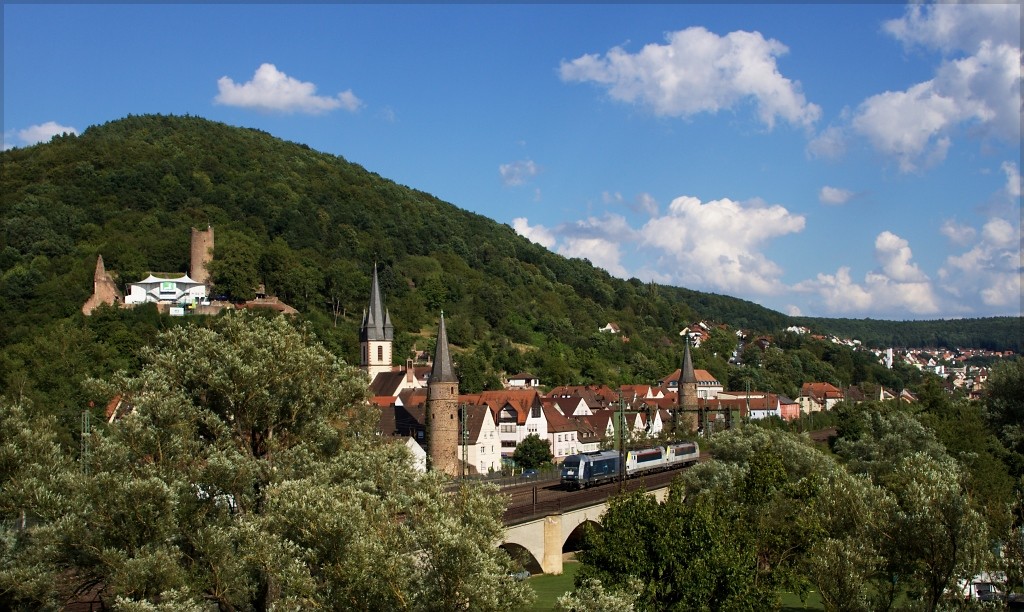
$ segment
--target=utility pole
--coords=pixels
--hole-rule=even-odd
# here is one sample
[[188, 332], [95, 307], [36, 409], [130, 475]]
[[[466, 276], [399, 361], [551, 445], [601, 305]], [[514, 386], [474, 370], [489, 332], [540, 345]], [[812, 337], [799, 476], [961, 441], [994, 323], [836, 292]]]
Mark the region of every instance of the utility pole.
[[464, 403], [460, 408], [460, 415], [462, 439], [462, 460], [463, 466], [462, 473], [463, 479], [467, 478], [469, 474], [468, 453], [468, 433], [469, 435], [467, 424], [466, 406]]
[[619, 416], [619, 452], [620, 456], [619, 467], [619, 475], [620, 491], [623, 490], [625, 477], [625, 458], [626, 456], [624, 447], [625, 439], [625, 431], [624, 406], [620, 389], [618, 392]]

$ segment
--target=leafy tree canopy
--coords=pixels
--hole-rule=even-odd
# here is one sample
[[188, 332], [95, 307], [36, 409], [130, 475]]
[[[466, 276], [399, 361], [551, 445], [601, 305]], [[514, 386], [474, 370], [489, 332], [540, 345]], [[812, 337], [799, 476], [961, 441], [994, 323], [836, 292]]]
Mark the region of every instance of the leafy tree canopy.
[[549, 441], [540, 438], [537, 434], [530, 434], [518, 443], [512, 457], [518, 467], [525, 469], [533, 469], [545, 464], [550, 463], [553, 457]]
[[477, 487], [447, 492], [439, 476], [412, 471], [404, 446], [382, 443], [373, 433], [377, 417], [366, 402], [362, 372], [342, 363], [314, 340], [308, 329], [293, 327], [284, 317], [264, 318], [241, 314], [218, 319], [208, 327], [188, 326], [162, 333], [155, 348], [144, 352], [144, 365], [138, 375], [117, 377], [96, 385], [117, 396], [127, 414], [88, 436], [88, 452], [75, 457], [56, 442], [51, 420], [33, 418], [18, 404], [4, 406], [1, 427], [8, 433], [0, 449], [0, 510], [4, 524], [0, 564], [0, 596], [8, 607], [51, 607], [96, 588], [104, 601], [132, 609], [155, 605], [171, 609], [195, 609], [212, 604], [221, 609], [317, 608], [383, 610], [502, 610], [529, 601], [528, 588], [511, 578], [512, 561], [492, 544], [500, 535], [501, 499]]

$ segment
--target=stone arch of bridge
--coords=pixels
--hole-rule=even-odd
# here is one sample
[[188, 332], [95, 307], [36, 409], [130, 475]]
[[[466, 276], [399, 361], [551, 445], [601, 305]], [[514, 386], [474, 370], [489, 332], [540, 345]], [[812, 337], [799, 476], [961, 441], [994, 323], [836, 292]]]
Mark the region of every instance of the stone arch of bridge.
[[585, 520], [579, 524], [566, 535], [562, 544], [562, 554], [581, 550], [585, 531], [588, 529], [602, 530], [602, 526], [600, 522], [591, 520]]
[[504, 549], [514, 561], [518, 562], [523, 568], [533, 574], [543, 573], [543, 568], [538, 560], [531, 551], [520, 544], [505, 542], [498, 547]]

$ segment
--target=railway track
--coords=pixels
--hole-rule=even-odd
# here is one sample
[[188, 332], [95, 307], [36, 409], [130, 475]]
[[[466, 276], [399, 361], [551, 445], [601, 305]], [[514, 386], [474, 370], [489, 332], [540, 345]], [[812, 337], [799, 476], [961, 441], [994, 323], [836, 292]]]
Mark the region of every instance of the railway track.
[[[670, 470], [620, 482], [610, 483], [577, 491], [567, 490], [557, 481], [521, 484], [501, 489], [501, 493], [510, 497], [503, 518], [505, 525], [513, 525], [554, 513], [558, 513], [597, 504], [621, 491], [634, 491], [642, 488], [649, 490], [667, 486], [686, 467], [678, 467]], [[825, 443], [837, 433], [835, 427], [810, 432], [811, 439], [817, 443]], [[706, 451], [701, 454], [700, 463], [713, 458], [713, 452]]]
[[505, 525], [513, 525], [547, 515], [594, 505], [622, 491], [649, 490], [667, 486], [685, 468], [681, 467], [675, 469], [617, 482], [605, 484], [577, 491], [566, 490], [559, 482], [547, 484], [523, 485], [508, 488], [501, 492], [510, 498], [503, 517]]

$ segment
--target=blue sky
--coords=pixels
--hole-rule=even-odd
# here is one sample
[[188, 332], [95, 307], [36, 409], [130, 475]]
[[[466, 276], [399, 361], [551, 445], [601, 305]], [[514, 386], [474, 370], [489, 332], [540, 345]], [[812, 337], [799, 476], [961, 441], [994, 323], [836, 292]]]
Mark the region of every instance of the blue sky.
[[264, 131], [347, 159], [386, 177], [513, 227], [521, 234], [563, 255], [586, 258], [611, 273], [748, 299], [782, 312], [812, 316], [920, 319], [1021, 315], [1021, 9], [1018, 4], [722, 5], [240, 5], [68, 5], [4, 3], [3, 147], [26, 146], [135, 113], [189, 114]]

